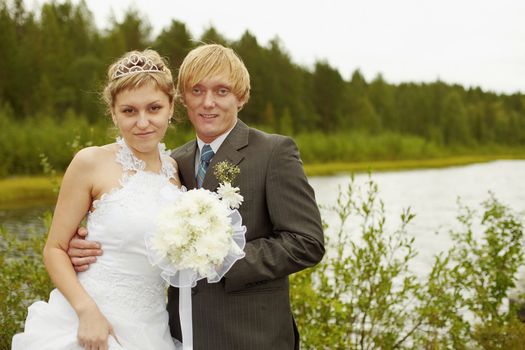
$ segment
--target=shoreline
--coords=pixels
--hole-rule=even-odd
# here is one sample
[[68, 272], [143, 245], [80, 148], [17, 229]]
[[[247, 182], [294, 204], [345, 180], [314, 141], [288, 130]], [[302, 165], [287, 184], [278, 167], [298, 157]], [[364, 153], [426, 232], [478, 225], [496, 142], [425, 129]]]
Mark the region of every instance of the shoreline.
[[50, 176], [40, 175], [29, 176], [27, 175], [22, 175], [1, 179], [0, 180], [0, 209], [12, 209], [21, 208], [43, 204], [44, 205], [48, 204], [52, 205], [56, 202], [57, 195], [54, 191], [57, 180], [59, 184], [62, 177], [55, 177], [53, 180]]
[[[304, 164], [306, 174], [310, 177], [317, 176], [331, 176], [341, 174], [361, 173], [372, 172], [401, 171], [422, 169], [441, 168], [468, 165], [500, 160], [521, 160], [525, 159], [525, 155], [491, 155], [487, 156], [464, 156], [419, 160], [366, 161], [360, 162], [330, 162], [318, 164]], [[56, 195], [53, 190], [58, 180], [59, 184], [62, 178], [58, 175], [54, 180], [48, 176], [42, 175], [28, 176], [24, 175], [0, 179], [0, 209], [10, 209], [31, 206], [35, 204], [48, 204], [52, 205], [56, 200]]]
[[477, 164], [501, 160], [525, 160], [525, 154], [504, 154], [500, 155], [487, 155], [481, 156], [477, 155], [471, 156], [454, 156], [443, 158], [438, 158], [414, 160], [385, 160], [373, 161], [351, 162], [330, 162], [319, 164], [304, 164], [305, 171], [308, 176], [330, 176], [339, 174], [364, 173], [371, 171], [373, 173], [377, 172], [398, 171], [425, 169], [433, 169]]

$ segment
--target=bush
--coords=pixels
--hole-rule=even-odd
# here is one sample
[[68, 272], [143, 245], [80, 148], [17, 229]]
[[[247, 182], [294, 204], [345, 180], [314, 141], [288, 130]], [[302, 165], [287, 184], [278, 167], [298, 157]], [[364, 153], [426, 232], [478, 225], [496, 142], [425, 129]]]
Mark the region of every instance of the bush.
[[[10, 349], [12, 337], [15, 333], [22, 331], [23, 324], [27, 314], [27, 307], [32, 303], [38, 300], [47, 300], [53, 286], [42, 261], [42, 255], [46, 237], [34, 234], [22, 240], [0, 226], [0, 273], [2, 277], [0, 281], [0, 322], [0, 349]], [[44, 219], [47, 227], [49, 227], [51, 217], [49, 213]]]
[[385, 160], [412, 160], [434, 158], [448, 155], [447, 150], [439, 147], [435, 144], [420, 137], [387, 132], [376, 134], [370, 134], [363, 132], [340, 132], [332, 134], [326, 134], [319, 132], [312, 132], [295, 135], [295, 138], [301, 151], [301, 156], [304, 161], [308, 163], [341, 162], [355, 162]]
[[[23, 119], [16, 119], [8, 108], [0, 106], [0, 160], [0, 178], [12, 175], [33, 174], [42, 174], [41, 159], [41, 154], [45, 154], [48, 163], [60, 173], [64, 171], [77, 151], [84, 147], [95, 145], [101, 145], [113, 142], [118, 134], [108, 118], [102, 117], [99, 122], [90, 125], [87, 119], [81, 115], [77, 115], [72, 111], [67, 111], [63, 118], [59, 121], [49, 116], [28, 117]], [[195, 137], [194, 130], [188, 130], [186, 123], [178, 123], [167, 131], [165, 141], [168, 148], [176, 147]]]
[[407, 227], [414, 216], [409, 209], [402, 212], [400, 226], [392, 230], [387, 229], [384, 207], [378, 196], [377, 185], [370, 179], [365, 189], [356, 188], [352, 180], [345, 191], [340, 191], [336, 205], [322, 208], [326, 215], [334, 215], [339, 219], [327, 243], [327, 253], [322, 263], [313, 269], [305, 270], [291, 277], [291, 297], [304, 349], [343, 349], [347, 350], [360, 349], [521, 349], [525, 333], [525, 326], [518, 321], [515, 307], [504, 307], [509, 291], [515, 286], [517, 268], [523, 263], [523, 224], [510, 210], [497, 201], [493, 195], [483, 203], [481, 215], [466, 207], [461, 207], [458, 220], [462, 229], [450, 234], [455, 246], [448, 253], [436, 256], [430, 274], [424, 278], [417, 277], [408, 267], [416, 254], [413, 248], [413, 238], [407, 233]]

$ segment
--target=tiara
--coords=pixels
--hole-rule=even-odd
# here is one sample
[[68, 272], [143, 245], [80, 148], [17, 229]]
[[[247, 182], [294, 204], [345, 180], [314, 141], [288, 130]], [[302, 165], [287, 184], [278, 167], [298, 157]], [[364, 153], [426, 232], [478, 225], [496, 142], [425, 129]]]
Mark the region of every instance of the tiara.
[[112, 74], [112, 79], [116, 79], [124, 76], [136, 73], [145, 72], [162, 72], [162, 70], [149, 59], [142, 55], [138, 54], [132, 54], [128, 57], [124, 58], [118, 63], [116, 71]]

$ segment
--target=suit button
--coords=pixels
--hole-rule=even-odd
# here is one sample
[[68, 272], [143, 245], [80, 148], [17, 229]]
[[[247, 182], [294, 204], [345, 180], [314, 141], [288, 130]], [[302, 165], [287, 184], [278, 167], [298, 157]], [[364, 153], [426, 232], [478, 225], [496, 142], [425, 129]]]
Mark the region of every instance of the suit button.
[[192, 296], [196, 295], [198, 293], [198, 289], [194, 288], [192, 288], [191, 292]]

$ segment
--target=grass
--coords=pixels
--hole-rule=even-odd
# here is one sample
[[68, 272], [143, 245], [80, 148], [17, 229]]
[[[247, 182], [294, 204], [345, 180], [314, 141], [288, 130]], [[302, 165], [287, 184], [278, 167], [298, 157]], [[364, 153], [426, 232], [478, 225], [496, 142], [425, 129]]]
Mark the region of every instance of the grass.
[[56, 199], [56, 195], [54, 191], [55, 186], [48, 176], [24, 176], [22, 177], [15, 177], [3, 179], [0, 180], [0, 208], [12, 208], [21, 206], [25, 206], [30, 203], [53, 203]]
[[[305, 171], [308, 176], [327, 176], [342, 173], [357, 173], [370, 171], [374, 172], [403, 170], [427, 168], [439, 168], [472, 164], [504, 159], [525, 159], [525, 155], [508, 155], [462, 156], [432, 159], [418, 160], [374, 161], [352, 162], [332, 162], [316, 164], [305, 164]], [[48, 176], [25, 176], [23, 177], [13, 177], [4, 179], [0, 179], [0, 208], [11, 208], [25, 206], [29, 204], [42, 203], [53, 203], [56, 199], [56, 195], [53, 190], [55, 186]]]
[[308, 176], [327, 176], [342, 173], [356, 173], [372, 171], [372, 172], [404, 170], [428, 168], [440, 168], [473, 164], [505, 159], [525, 159], [525, 155], [491, 155], [481, 156], [478, 155], [474, 156], [461, 156], [419, 160], [374, 161], [352, 162], [333, 162], [317, 164], [304, 164], [305, 171]]

